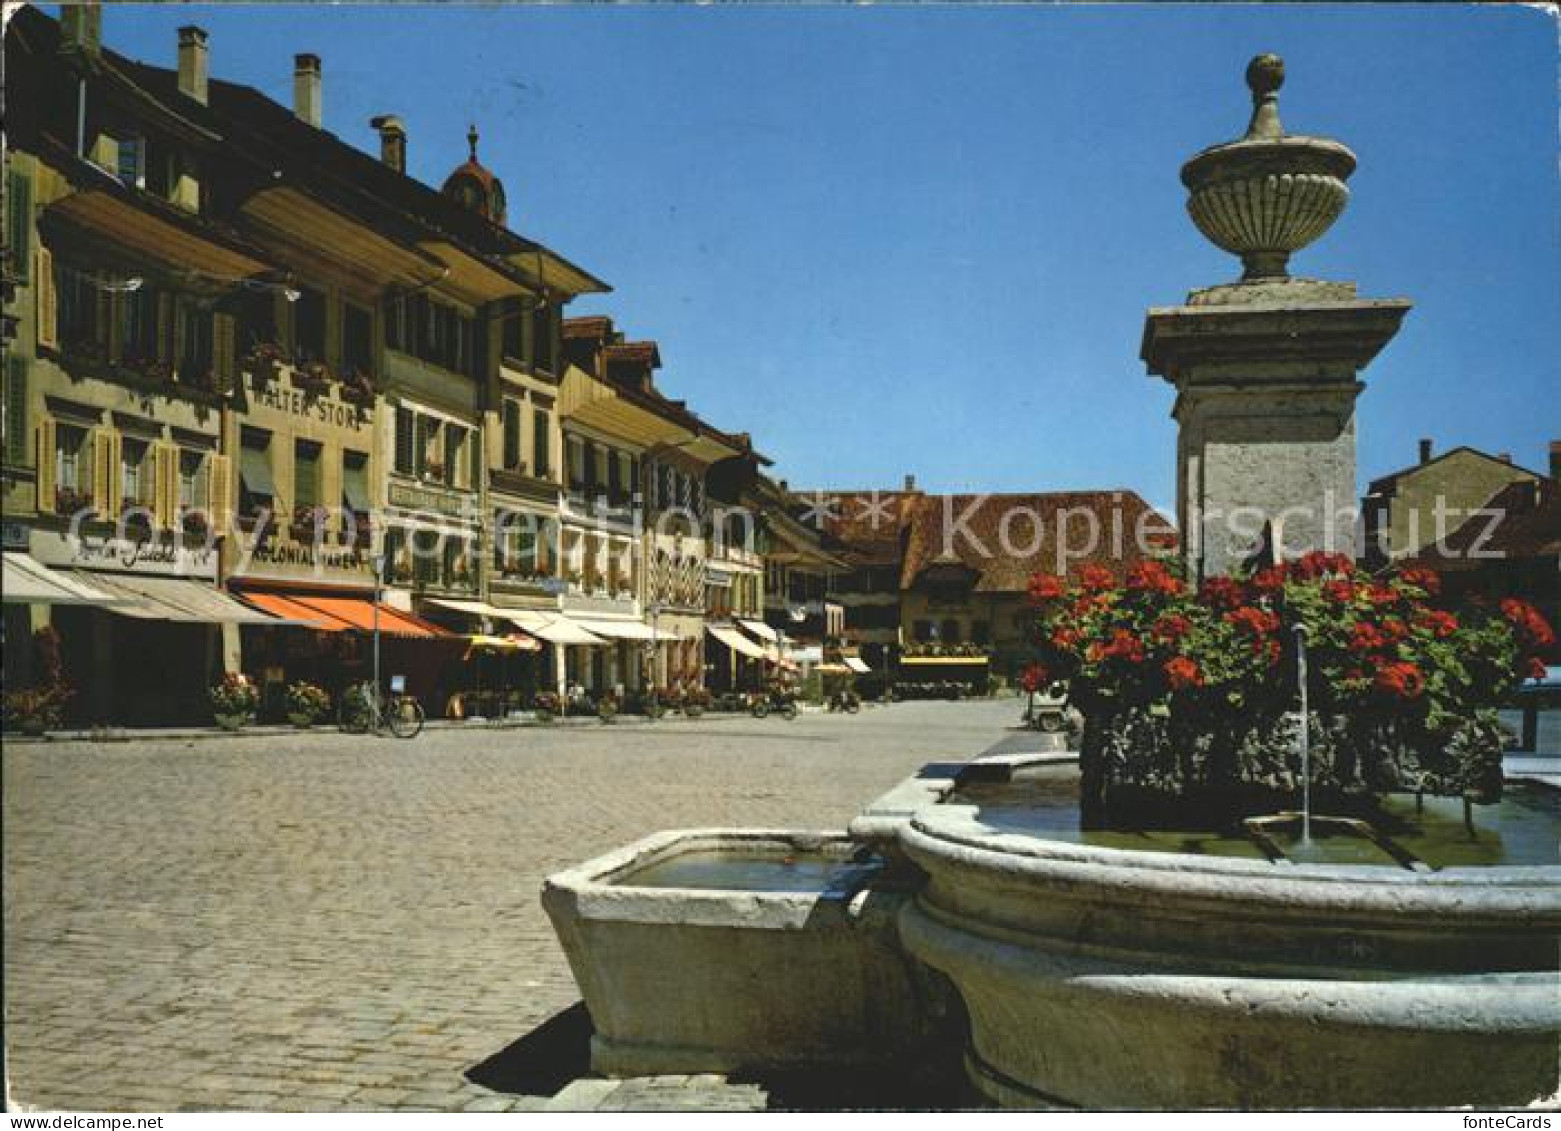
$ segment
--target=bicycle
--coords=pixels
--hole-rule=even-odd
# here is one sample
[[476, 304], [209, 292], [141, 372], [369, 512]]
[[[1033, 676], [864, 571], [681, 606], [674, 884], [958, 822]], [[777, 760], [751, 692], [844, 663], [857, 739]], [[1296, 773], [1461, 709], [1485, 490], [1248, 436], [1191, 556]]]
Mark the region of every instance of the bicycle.
[[387, 729], [397, 738], [409, 739], [417, 736], [423, 728], [425, 721], [424, 711], [415, 698], [405, 693], [392, 694], [383, 704], [378, 689], [370, 682], [366, 681], [350, 688], [343, 694], [339, 708], [338, 726], [343, 732], [355, 734], [376, 733]]

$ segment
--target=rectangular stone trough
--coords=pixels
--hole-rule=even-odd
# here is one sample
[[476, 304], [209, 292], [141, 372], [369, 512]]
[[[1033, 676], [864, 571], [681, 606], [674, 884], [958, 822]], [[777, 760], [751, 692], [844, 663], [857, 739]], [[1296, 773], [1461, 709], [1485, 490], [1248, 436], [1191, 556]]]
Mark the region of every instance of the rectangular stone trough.
[[917, 1044], [925, 1027], [909, 964], [897, 943], [896, 915], [906, 896], [883, 881], [877, 862], [853, 862], [861, 846], [841, 833], [715, 829], [663, 832], [548, 878], [541, 895], [594, 1023], [592, 1067], [600, 1074], [618, 1076], [889, 1063]]

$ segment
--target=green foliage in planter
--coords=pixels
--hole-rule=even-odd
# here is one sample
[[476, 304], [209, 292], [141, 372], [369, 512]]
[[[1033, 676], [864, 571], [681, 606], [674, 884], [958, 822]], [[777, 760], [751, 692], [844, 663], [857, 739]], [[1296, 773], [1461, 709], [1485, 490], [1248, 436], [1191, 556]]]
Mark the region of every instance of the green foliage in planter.
[[257, 691], [252, 682], [243, 673], [228, 673], [210, 689], [210, 701], [214, 714], [228, 716], [245, 716], [253, 714], [258, 706], [259, 699]]
[[1493, 800], [1499, 797], [1501, 742], [1494, 712], [1521, 679], [1543, 669], [1539, 654], [1554, 643], [1554, 633], [1539, 614], [1519, 600], [1454, 609], [1440, 602], [1440, 577], [1420, 568], [1363, 577], [1343, 556], [1316, 553], [1245, 577], [1209, 579], [1196, 593], [1162, 563], [1148, 562], [1131, 569], [1123, 585], [1102, 567], [1084, 566], [1073, 580], [1038, 574], [1031, 581], [1039, 659], [1023, 674], [1026, 687], [1064, 681], [1088, 721], [1082, 759], [1087, 820], [1109, 791], [1124, 786], [1172, 799], [1223, 795], [1236, 800], [1262, 790], [1287, 791], [1299, 786], [1293, 713], [1298, 707], [1295, 629], [1304, 629], [1308, 650], [1308, 690], [1314, 787], [1343, 794], [1408, 789]]
[[306, 681], [297, 681], [288, 685], [285, 691], [285, 699], [286, 709], [289, 716], [297, 716], [311, 722], [318, 720], [326, 715], [330, 707], [330, 697], [322, 688]]

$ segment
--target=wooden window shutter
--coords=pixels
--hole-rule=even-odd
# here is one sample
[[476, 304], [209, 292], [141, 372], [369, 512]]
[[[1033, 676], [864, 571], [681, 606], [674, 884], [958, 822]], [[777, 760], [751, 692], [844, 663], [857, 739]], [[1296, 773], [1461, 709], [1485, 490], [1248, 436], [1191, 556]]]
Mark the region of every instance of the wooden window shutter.
[[29, 434], [28, 417], [28, 360], [20, 354], [12, 354], [7, 359], [4, 397], [4, 463], [14, 466], [26, 466], [28, 461]]
[[154, 447], [154, 514], [158, 525], [165, 530], [177, 527], [177, 514], [179, 507], [179, 466], [180, 450], [175, 444], [161, 443]]
[[210, 525], [216, 536], [224, 534], [231, 520], [231, 495], [232, 487], [231, 464], [228, 456], [214, 453], [207, 457], [206, 464], [207, 487], [206, 492], [206, 505], [210, 513]]
[[36, 309], [36, 340], [39, 347], [57, 348], [59, 343], [57, 326], [58, 308], [56, 286], [51, 249], [40, 245], [35, 251], [36, 271], [35, 285]]
[[93, 465], [92, 469], [93, 499], [98, 517], [106, 519], [117, 518], [122, 504], [122, 485], [120, 438], [116, 432], [106, 428], [100, 428], [93, 432]]
[[7, 189], [8, 204], [6, 241], [8, 263], [18, 285], [29, 284], [33, 258], [32, 221], [32, 182], [26, 175], [14, 170], [8, 178]]
[[415, 455], [414, 435], [415, 421], [413, 412], [405, 406], [399, 405], [395, 408], [394, 423], [394, 465], [396, 471], [405, 474], [414, 473]]
[[55, 498], [56, 448], [55, 422], [47, 417], [39, 421], [36, 430], [36, 479], [37, 509], [42, 513], [53, 513]]
[[232, 392], [236, 383], [236, 329], [233, 315], [219, 312], [213, 316], [212, 342], [213, 356], [212, 364], [216, 391], [222, 393]]

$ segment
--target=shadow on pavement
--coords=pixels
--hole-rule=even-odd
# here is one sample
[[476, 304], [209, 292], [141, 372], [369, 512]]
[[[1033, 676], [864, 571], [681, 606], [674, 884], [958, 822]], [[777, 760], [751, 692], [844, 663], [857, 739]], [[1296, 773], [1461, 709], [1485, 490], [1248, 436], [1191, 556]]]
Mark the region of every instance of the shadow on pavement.
[[583, 1001], [556, 1014], [494, 1055], [467, 1070], [465, 1076], [471, 1082], [498, 1092], [536, 1096], [553, 1096], [573, 1081], [590, 1073], [590, 1041], [594, 1028]]

